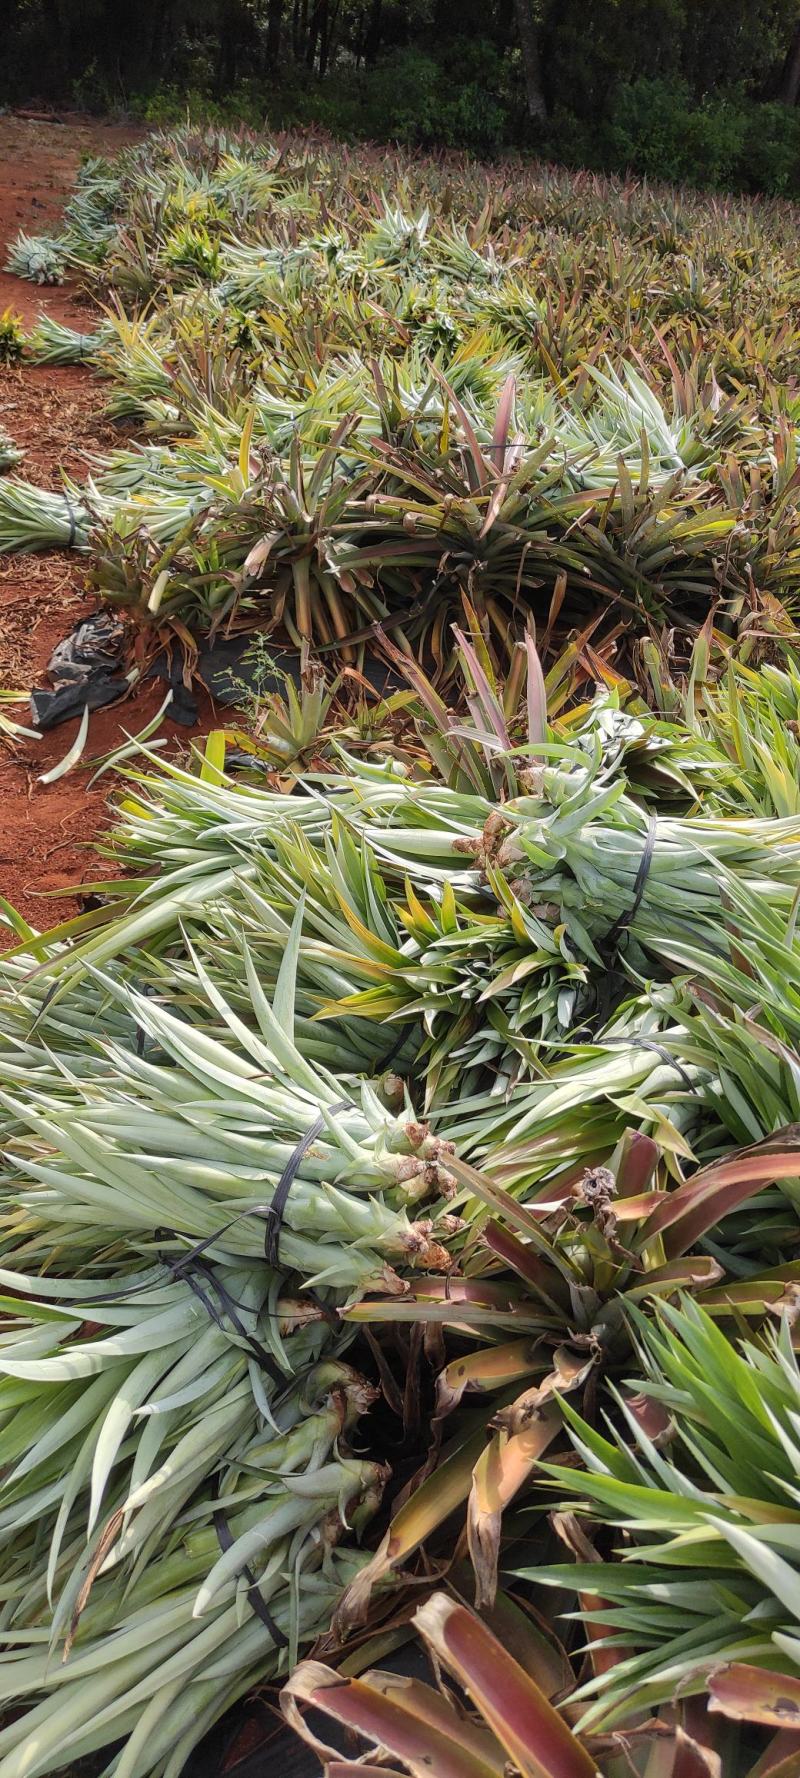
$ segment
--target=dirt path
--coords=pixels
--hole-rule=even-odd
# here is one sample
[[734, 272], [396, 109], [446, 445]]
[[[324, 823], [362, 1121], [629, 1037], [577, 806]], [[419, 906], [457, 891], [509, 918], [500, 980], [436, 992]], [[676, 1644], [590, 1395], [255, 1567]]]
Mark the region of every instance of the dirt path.
[[[79, 905], [70, 889], [101, 874], [90, 845], [107, 819], [108, 776], [87, 794], [88, 773], [78, 771], [48, 787], [37, 779], [65, 754], [78, 729], [75, 722], [62, 725], [40, 742], [0, 743], [0, 892], [33, 925], [42, 929], [75, 912]], [[119, 437], [102, 416], [104, 388], [88, 369], [29, 367], [0, 370], [0, 424], [25, 452], [17, 473], [41, 485], [57, 487], [62, 468], [78, 478], [85, 473], [87, 453], [107, 451]], [[115, 154], [133, 134], [124, 127], [93, 123], [55, 124], [0, 116], [0, 266], [5, 260], [7, 243], [19, 232], [42, 233], [56, 226], [82, 154]], [[25, 558], [0, 556], [0, 687], [27, 689], [42, 681], [53, 646], [96, 601], [85, 592], [85, 563], [71, 551]], [[74, 327], [94, 324], [92, 305], [71, 285], [45, 290], [0, 272], [0, 313], [9, 306], [30, 326], [43, 310]], [[108, 752], [128, 732], [138, 731], [163, 701], [164, 684], [149, 683], [123, 704], [92, 715], [86, 759]], [[196, 731], [162, 729], [182, 740], [208, 727], [212, 712]]]

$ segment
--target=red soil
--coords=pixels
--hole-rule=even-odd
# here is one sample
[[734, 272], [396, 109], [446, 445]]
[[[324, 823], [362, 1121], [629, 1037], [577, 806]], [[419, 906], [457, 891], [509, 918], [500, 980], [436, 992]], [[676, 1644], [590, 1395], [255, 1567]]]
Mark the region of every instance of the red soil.
[[[35, 928], [45, 928], [78, 910], [74, 887], [102, 875], [105, 869], [91, 848], [107, 821], [110, 775], [87, 793], [85, 786], [91, 773], [79, 768], [49, 787], [37, 779], [64, 756], [76, 734], [77, 722], [62, 724], [40, 742], [0, 740], [0, 892]], [[87, 368], [26, 367], [0, 370], [0, 424], [25, 451], [18, 473], [41, 485], [58, 486], [62, 468], [78, 479], [85, 471], [85, 454], [108, 449], [119, 436], [102, 417], [103, 387]], [[83, 153], [115, 154], [133, 134], [123, 127], [92, 123], [55, 123], [0, 116], [0, 265], [7, 245], [21, 227], [35, 235], [55, 228]], [[0, 687], [25, 691], [42, 682], [53, 646], [96, 601], [85, 589], [85, 562], [71, 552], [54, 552], [42, 557], [0, 557]], [[9, 306], [30, 326], [42, 310], [72, 326], [90, 328], [96, 319], [88, 299], [72, 286], [42, 289], [0, 272], [0, 313]], [[92, 714], [84, 759], [101, 756], [142, 727], [164, 699], [163, 682], [149, 682], [121, 704]], [[211, 727], [214, 712], [206, 699], [202, 721], [194, 731], [165, 724], [159, 732], [182, 743]], [[24, 705], [12, 714], [31, 722]]]

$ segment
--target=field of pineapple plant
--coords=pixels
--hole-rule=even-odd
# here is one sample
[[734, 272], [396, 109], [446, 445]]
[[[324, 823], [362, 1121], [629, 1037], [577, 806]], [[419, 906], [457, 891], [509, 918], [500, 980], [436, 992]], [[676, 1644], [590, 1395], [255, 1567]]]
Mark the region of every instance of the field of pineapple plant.
[[[201, 746], [165, 750], [159, 713], [91, 771], [117, 773], [112, 819], [87, 910], [44, 931], [2, 903], [8, 946], [0, 958], [0, 1778], [82, 1773], [158, 1778], [211, 1770], [207, 1734], [256, 1698], [266, 1741], [280, 1693], [289, 1753], [338, 1778], [800, 1778], [800, 574], [797, 212], [775, 201], [708, 198], [535, 167], [185, 129], [85, 162], [58, 231], [13, 242], [7, 269], [44, 287], [77, 278], [96, 310], [92, 330], [1, 320], [5, 360], [89, 367], [119, 441], [54, 490], [27, 479], [12, 436], [2, 442], [0, 551], [77, 551], [100, 602], [121, 615], [131, 675], [166, 651], [188, 685], [204, 650], [240, 641], [249, 685]], [[88, 773], [89, 702], [52, 779]], [[26, 727], [12, 701], [0, 716], [6, 754]]]

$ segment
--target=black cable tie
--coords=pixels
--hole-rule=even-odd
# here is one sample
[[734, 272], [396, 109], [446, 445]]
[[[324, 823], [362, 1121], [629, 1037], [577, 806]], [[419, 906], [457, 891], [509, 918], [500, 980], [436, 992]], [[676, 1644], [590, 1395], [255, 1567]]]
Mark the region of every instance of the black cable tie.
[[[275, 1645], [280, 1648], [289, 1648], [289, 1640], [273, 1618], [264, 1600], [251, 1569], [245, 1564], [240, 1571], [247, 1583], [247, 1597], [253, 1611], [268, 1631]], [[226, 1553], [233, 1545], [234, 1539], [224, 1512], [221, 1506], [213, 1512], [213, 1524], [222, 1552]]]
[[611, 951], [616, 949], [619, 939], [632, 923], [641, 905], [650, 871], [655, 848], [657, 832], [657, 819], [652, 813], [649, 819], [645, 843], [634, 883], [633, 896], [630, 908], [615, 921], [603, 940], [603, 949]]
[[[250, 1355], [270, 1377], [279, 1389], [285, 1387], [288, 1378], [272, 1355], [256, 1336], [248, 1332], [238, 1313], [236, 1301], [217, 1277], [209, 1264], [200, 1257], [200, 1245], [177, 1258], [164, 1255], [161, 1261], [165, 1277], [184, 1281], [203, 1305], [209, 1317], [222, 1332], [226, 1332], [225, 1315], [243, 1341]], [[132, 1286], [93, 1296], [90, 1304], [82, 1304], [84, 1308], [117, 1302], [156, 1288], [159, 1282], [157, 1276]], [[221, 1303], [223, 1315], [198, 1280], [198, 1274]]]
[[677, 1073], [688, 1090], [694, 1094], [698, 1090], [679, 1061], [663, 1046], [654, 1040], [646, 1039], [639, 1039], [635, 1041], [635, 1046], [652, 1051], [658, 1055], [663, 1062]]
[[[269, 1205], [255, 1205], [239, 1213], [176, 1259], [164, 1255], [161, 1262], [167, 1276], [185, 1278], [217, 1325], [224, 1330], [224, 1323], [193, 1276], [199, 1271], [210, 1283], [224, 1304], [234, 1326], [244, 1339], [252, 1353], [277, 1382], [284, 1384], [286, 1379], [262, 1344], [247, 1333], [236, 1313], [233, 1300], [202, 1257], [207, 1250], [217, 1244], [232, 1227], [251, 1216], [262, 1216], [266, 1221], [265, 1258], [276, 1271], [282, 1269], [279, 1251], [280, 1235], [290, 1191], [306, 1152], [325, 1128], [325, 1117], [320, 1113], [296, 1146], [285, 1167]], [[158, 1279], [149, 1279], [137, 1285], [91, 1297], [92, 1302], [99, 1306], [150, 1290], [157, 1285]], [[307, 1288], [303, 1293], [318, 1309], [331, 1326], [339, 1327], [339, 1316], [313, 1289]], [[347, 1109], [352, 1100], [337, 1101], [327, 1108], [331, 1113]], [[176, 1239], [176, 1231], [166, 1230], [166, 1234]]]
[[409, 1037], [417, 1028], [416, 1021], [403, 1021], [397, 1040], [381, 1064], [382, 1069], [385, 1073], [391, 1071], [393, 1064], [401, 1053]]
[[73, 548], [76, 540], [77, 530], [77, 524], [75, 512], [68, 493], [65, 488], [62, 492], [62, 496], [66, 504], [69, 517], [70, 527], [69, 535], [66, 546], [69, 549]]
[[[279, 1247], [280, 1235], [289, 1194], [305, 1154], [325, 1128], [325, 1119], [321, 1112], [297, 1144], [284, 1169], [266, 1213], [265, 1258], [274, 1269], [280, 1269]], [[348, 1100], [341, 1100], [328, 1107], [329, 1111], [336, 1112], [346, 1109], [352, 1102]]]
[[[171, 1272], [185, 1280], [203, 1305], [210, 1318], [221, 1331], [225, 1332], [225, 1316], [245, 1343], [250, 1354], [279, 1388], [287, 1381], [285, 1375], [273, 1357], [259, 1340], [248, 1332], [238, 1313], [234, 1300], [206, 1262], [199, 1258], [189, 1255], [182, 1259], [175, 1260], [165, 1259], [165, 1263]], [[198, 1274], [216, 1295], [224, 1313], [220, 1312], [198, 1280]]]
[[[135, 1026], [135, 1052], [138, 1059], [143, 1058], [145, 1049], [147, 1035], [144, 1028], [136, 1021]], [[142, 983], [134, 981], [133, 985], [137, 993], [141, 994], [143, 998], [157, 998], [157, 990], [149, 983]]]
[[60, 983], [56, 980], [48, 988], [28, 1030], [29, 1037], [33, 1034], [60, 988]]
[[604, 1039], [602, 1036], [594, 1040], [603, 1047], [623, 1046], [635, 1049], [642, 1048], [657, 1054], [664, 1064], [677, 1073], [688, 1091], [696, 1095], [700, 1089], [691, 1079], [682, 1065], [665, 1046], [653, 1039], [639, 1038], [630, 1039], [624, 1036]]

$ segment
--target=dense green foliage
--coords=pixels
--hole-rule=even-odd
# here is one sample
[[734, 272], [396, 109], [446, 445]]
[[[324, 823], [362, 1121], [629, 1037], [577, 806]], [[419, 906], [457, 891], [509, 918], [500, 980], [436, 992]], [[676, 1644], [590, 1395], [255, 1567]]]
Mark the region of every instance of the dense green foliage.
[[[698, 644], [688, 688], [661, 681], [681, 707], [667, 723], [624, 682], [559, 715], [529, 646], [526, 685], [497, 682], [478, 636], [460, 647], [464, 720], [457, 725], [418, 672], [402, 731], [375, 705], [359, 758], [336, 751], [327, 771], [297, 767], [304, 794], [227, 773], [219, 734], [192, 768], [134, 774], [112, 843], [124, 877], [101, 908], [40, 939], [19, 924], [20, 946], [0, 965], [5, 1315], [0, 1381], [6, 1447], [17, 1460], [0, 1485], [6, 1601], [0, 1692], [15, 1710], [0, 1732], [0, 1778], [22, 1778], [34, 1734], [39, 1778], [122, 1739], [129, 1778], [175, 1778], [200, 1733], [251, 1686], [286, 1669], [338, 1602], [338, 1627], [385, 1607], [393, 1573], [431, 1536], [463, 1506], [480, 1608], [493, 1616], [498, 1563], [527, 1572], [532, 1528], [548, 1558], [527, 1577], [545, 1615], [554, 1580], [570, 1607], [625, 1635], [625, 1658], [601, 1642], [595, 1672], [553, 1635], [523, 1651], [561, 1704], [582, 1677], [581, 1750], [562, 1718], [563, 1761], [450, 1765], [455, 1778], [681, 1778], [661, 1704], [736, 1679], [745, 1726], [705, 1770], [711, 1778], [756, 1778], [769, 1727], [740, 1663], [758, 1661], [762, 1684], [797, 1695], [797, 1366], [793, 1354], [800, 1143], [796, 1065], [800, 819], [770, 816], [775, 779], [765, 737], [798, 709], [798, 665], [752, 671]], [[438, 1370], [433, 1464], [445, 1422], [448, 1472], [427, 1473], [368, 1560], [351, 1551], [387, 1481], [385, 1430], [375, 1432], [377, 1460], [357, 1456], [375, 1392], [332, 1348], [366, 1322], [385, 1344], [382, 1377], [406, 1376], [395, 1324], [429, 1323], [427, 1357]], [[252, 1604], [257, 1588], [293, 1644], [277, 1653]], [[564, 1496], [586, 1523], [547, 1527], [546, 1509]], [[289, 1162], [277, 1271], [268, 1233]], [[634, 910], [647, 819], [656, 829], [649, 874]], [[593, 1506], [599, 1499], [612, 1526], [598, 1567]], [[214, 1536], [221, 1501], [235, 1539], [221, 1554]], [[622, 1733], [610, 1743], [592, 1733], [602, 1711]], [[682, 1291], [702, 1305], [676, 1315], [662, 1306]], [[682, 1720], [717, 1743], [716, 1725], [696, 1712]], [[552, 1567], [560, 1534], [581, 1565]], [[287, 1377], [276, 1401], [269, 1358]], [[734, 1148], [741, 1117], [754, 1145]], [[510, 1724], [491, 1719], [508, 1752]]]
[[107, 0], [10, 0], [0, 77], [0, 102], [41, 98], [100, 110], [133, 109], [154, 122], [174, 122], [190, 110], [221, 121], [321, 124], [343, 133], [419, 145], [457, 146], [487, 156], [515, 142], [569, 163], [633, 170], [651, 177], [789, 193], [800, 191], [800, 129], [796, 107], [800, 77], [800, 25], [794, 0], [563, 0], [278, 0], [148, 0], [122, 9]]
[[[130, 773], [106, 847], [120, 874], [92, 885], [89, 909], [42, 935], [0, 902], [8, 947], [0, 966], [0, 1778], [44, 1778], [100, 1755], [104, 1778], [178, 1778], [202, 1734], [247, 1693], [281, 1677], [287, 1709], [311, 1700], [420, 1778], [798, 1778], [798, 1748], [785, 1720], [800, 1709], [800, 1327], [800, 701], [796, 211], [779, 199], [727, 202], [556, 169], [371, 148], [187, 127], [83, 166], [57, 235], [12, 242], [8, 269], [45, 287], [72, 275], [96, 301], [96, 325], [80, 334], [44, 313], [30, 335], [7, 312], [0, 345], [16, 376], [66, 362], [103, 377], [121, 446], [58, 491], [0, 475], [0, 551], [75, 547], [128, 622], [130, 673], [164, 647], [190, 679], [201, 631], [255, 630], [258, 694], [187, 761], [156, 755], [174, 688], [136, 738], [90, 765]], [[381, 1657], [408, 1622], [401, 1589], [412, 1565], [416, 1629], [471, 1702], [470, 1714], [388, 1675], [355, 1680], [298, 1659], [315, 1638], [378, 1630]], [[88, 708], [47, 784], [80, 766], [90, 729]], [[291, 643], [300, 672], [281, 676], [269, 650]], [[0, 715], [5, 747], [40, 738]], [[329, 1778], [389, 1769], [328, 1759]]]
[[145, 434], [92, 466], [89, 483], [65, 495], [7, 478], [0, 487], [0, 548], [92, 547], [95, 585], [142, 620], [212, 631], [230, 617], [328, 645], [381, 619], [401, 644], [447, 652], [448, 622], [466, 594], [502, 649], [524, 621], [526, 599], [544, 622], [553, 600], [554, 624], [665, 619], [690, 629], [714, 607], [731, 632], [795, 602], [800, 576], [796, 491], [799, 400], [793, 383], [800, 341], [794, 211], [778, 201], [723, 206], [704, 198], [666, 196], [548, 169], [486, 171], [475, 163], [315, 143], [186, 130], [129, 149], [116, 165], [88, 163], [57, 238], [17, 238], [7, 268], [41, 283], [76, 274], [106, 303], [107, 317], [92, 338], [48, 322], [29, 341], [33, 357], [94, 362], [110, 384], [107, 414]]

